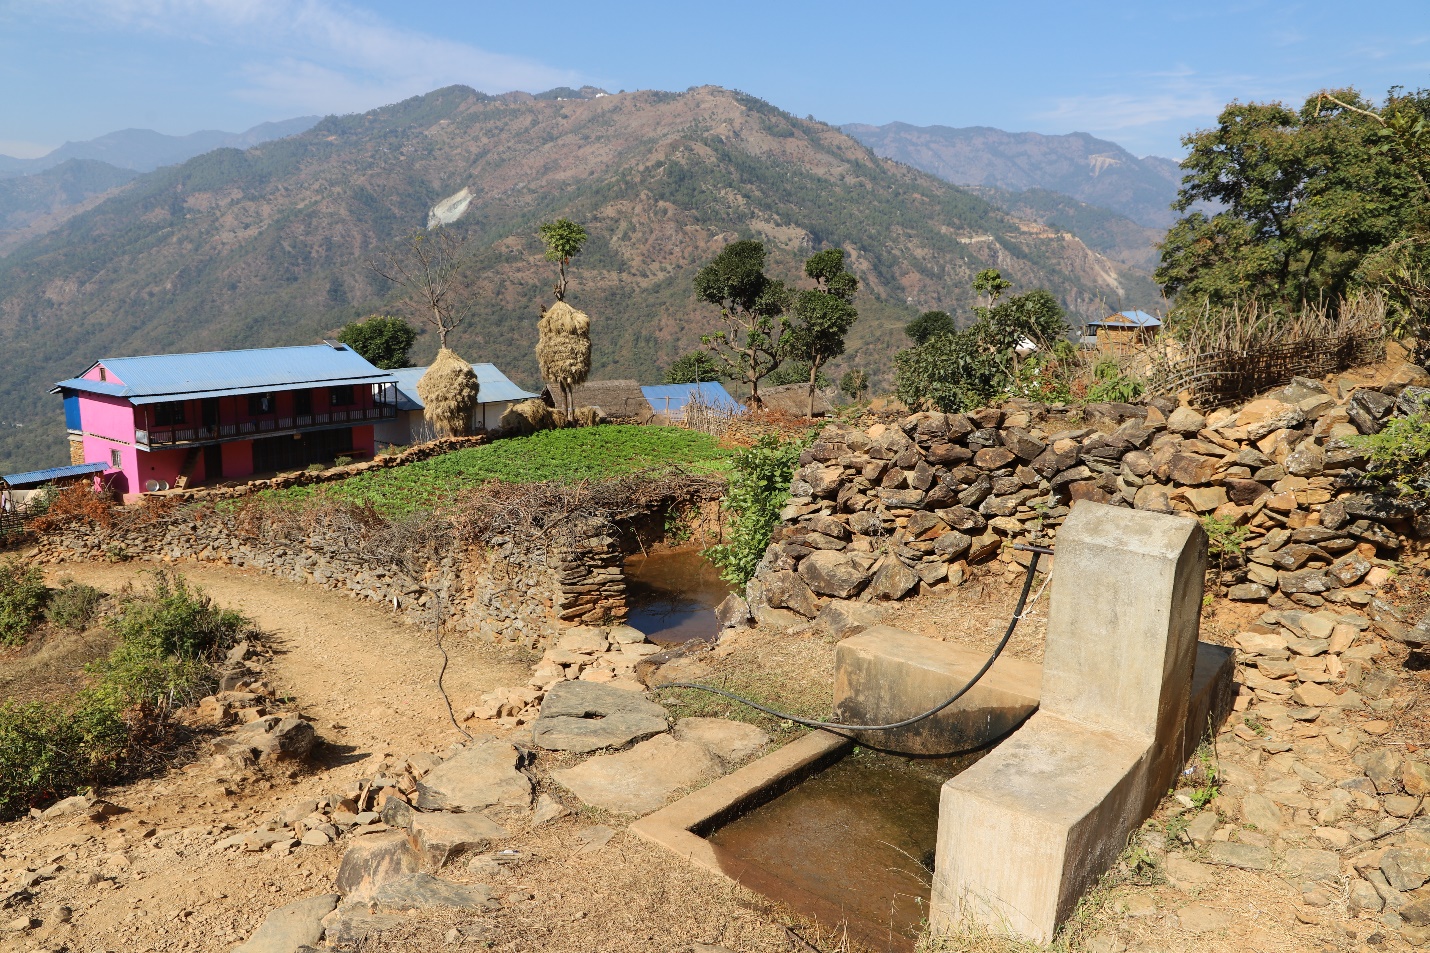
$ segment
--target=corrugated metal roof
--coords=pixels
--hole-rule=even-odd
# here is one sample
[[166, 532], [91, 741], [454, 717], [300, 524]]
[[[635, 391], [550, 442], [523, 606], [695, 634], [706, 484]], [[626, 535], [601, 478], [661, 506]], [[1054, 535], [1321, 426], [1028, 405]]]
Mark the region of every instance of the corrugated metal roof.
[[[181, 395], [165, 394], [130, 397], [130, 402], [136, 406], [168, 402], [178, 396], [184, 399], [199, 399], [262, 393], [284, 389], [285, 385], [265, 385], [204, 391], [185, 391]], [[314, 382], [313, 386], [329, 387], [348, 385], [359, 385], [364, 386], [391, 382], [392, 378], [390, 373], [382, 378], [374, 378], [366, 376], [325, 380]], [[298, 384], [300, 388], [308, 385]]]
[[13, 474], [0, 477], [4, 482], [12, 487], [37, 484], [63, 478], [101, 472], [111, 468], [107, 463], [87, 463]]
[[[478, 363], [471, 365], [479, 383], [478, 400], [483, 403], [511, 402], [534, 398], [538, 395], [524, 391], [507, 378], [493, 363]], [[424, 366], [397, 369], [389, 372], [397, 381], [399, 410], [422, 410], [424, 405], [417, 393], [416, 384], [429, 368]]]
[[[1140, 310], [1126, 310], [1100, 320], [1089, 322], [1089, 326], [1098, 326], [1111, 325], [1123, 327], [1159, 327], [1162, 323], [1157, 317]], [[1114, 320], [1121, 318], [1125, 320]]]
[[245, 393], [352, 382], [378, 383], [395, 381], [392, 375], [378, 369], [348, 347], [317, 345], [101, 359], [89, 368], [102, 364], [113, 377], [124, 383], [115, 390], [115, 382], [87, 381], [77, 378], [57, 384], [55, 389], [68, 388], [131, 398], [150, 397], [170, 399], [204, 393]]
[[719, 382], [705, 382], [697, 384], [690, 383], [682, 384], [642, 386], [641, 391], [655, 413], [675, 418], [683, 417], [686, 406], [697, 392], [703, 403], [715, 409], [737, 412], [744, 409], [726, 390]]

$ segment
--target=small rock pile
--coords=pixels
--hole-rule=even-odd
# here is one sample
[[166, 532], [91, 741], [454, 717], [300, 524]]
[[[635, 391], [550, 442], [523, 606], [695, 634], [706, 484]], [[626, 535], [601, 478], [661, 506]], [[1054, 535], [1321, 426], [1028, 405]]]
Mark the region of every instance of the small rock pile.
[[1158, 397], [1145, 404], [1093, 403], [1078, 410], [1020, 401], [963, 414], [919, 413], [865, 430], [833, 423], [801, 457], [779, 528], [745, 596], [755, 616], [788, 624], [816, 616], [828, 599], [900, 599], [924, 588], [961, 583], [969, 565], [997, 558], [1010, 563], [1027, 559], [1007, 547], [1016, 541], [1050, 543], [1073, 502], [1085, 500], [1158, 512], [1216, 516], [1227, 525], [1244, 527], [1245, 558], [1232, 554], [1220, 579], [1234, 599], [1318, 608], [1326, 602], [1361, 604], [1347, 591], [1395, 558], [1409, 539], [1430, 537], [1430, 514], [1363, 489], [1366, 458], [1348, 437], [1378, 432], [1393, 414], [1416, 412], [1430, 403], [1430, 374], [1405, 364], [1379, 389], [1341, 387], [1300, 378], [1263, 399], [1205, 415]]
[[517, 727], [538, 718], [544, 697], [551, 688], [564, 682], [577, 680], [600, 683], [635, 692], [642, 692], [646, 688], [635, 676], [636, 665], [643, 659], [660, 651], [660, 647], [648, 642], [645, 635], [631, 626], [620, 624], [607, 627], [579, 626], [566, 629], [549, 646], [535, 667], [527, 686], [504, 687], [482, 695], [478, 705], [468, 711], [464, 720], [493, 720], [505, 728]]

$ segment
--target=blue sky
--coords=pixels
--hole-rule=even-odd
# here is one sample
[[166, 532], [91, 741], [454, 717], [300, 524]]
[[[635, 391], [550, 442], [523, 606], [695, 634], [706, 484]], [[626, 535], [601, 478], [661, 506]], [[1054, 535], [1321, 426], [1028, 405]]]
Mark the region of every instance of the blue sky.
[[1430, 86], [1430, 11], [1423, 0], [1369, 4], [1260, 2], [961, 2], [661, 2], [542, 2], [335, 0], [0, 0], [0, 153], [34, 156], [62, 143], [132, 126], [180, 134], [207, 127], [237, 131], [263, 121], [305, 114], [358, 111], [457, 82], [489, 92], [591, 83], [610, 89], [680, 89], [710, 83], [746, 90], [792, 112], [832, 122], [980, 125], [1054, 133], [1085, 131], [1119, 142], [1137, 154], [1181, 155], [1180, 135], [1211, 123], [1220, 107], [1233, 98], [1295, 100], [1321, 87], [1354, 85], [1378, 97], [1391, 85]]

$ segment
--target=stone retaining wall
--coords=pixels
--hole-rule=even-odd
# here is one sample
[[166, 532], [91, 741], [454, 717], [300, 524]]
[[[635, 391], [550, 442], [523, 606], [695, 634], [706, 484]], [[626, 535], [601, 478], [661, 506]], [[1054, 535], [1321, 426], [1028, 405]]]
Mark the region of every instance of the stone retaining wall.
[[1090, 404], [1076, 412], [1023, 401], [963, 414], [920, 413], [866, 429], [831, 424], [801, 458], [783, 520], [746, 595], [753, 613], [789, 624], [818, 614], [831, 600], [900, 599], [918, 590], [961, 582], [970, 564], [995, 560], [1026, 563], [1028, 556], [1009, 547], [1018, 541], [1051, 545], [1070, 506], [1081, 499], [1165, 513], [1216, 517], [1246, 532], [1241, 551], [1228, 554], [1218, 579], [1232, 599], [1269, 602], [1273, 608], [1370, 601], [1359, 582], [1386, 567], [1409, 542], [1430, 537], [1430, 514], [1365, 489], [1364, 455], [1347, 437], [1379, 431], [1393, 414], [1412, 412], [1430, 402], [1430, 375], [1408, 364], [1378, 390], [1297, 379], [1289, 386], [1239, 408], [1214, 411], [1207, 416], [1164, 399], [1142, 404]]

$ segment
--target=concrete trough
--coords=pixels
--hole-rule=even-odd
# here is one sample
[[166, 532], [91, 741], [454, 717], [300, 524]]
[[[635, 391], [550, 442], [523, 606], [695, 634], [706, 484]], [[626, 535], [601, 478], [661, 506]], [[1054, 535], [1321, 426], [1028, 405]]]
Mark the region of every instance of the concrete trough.
[[[1059, 572], [1053, 579], [1045, 665], [1001, 658], [974, 689], [936, 718], [907, 729], [846, 737], [817, 731], [637, 822], [632, 831], [704, 867], [781, 899], [828, 924], [840, 912], [819, 896], [802, 896], [722, 851], [707, 838], [724, 824], [771, 801], [848, 754], [856, 743], [924, 756], [983, 749], [984, 757], [943, 784], [928, 918], [934, 933], [955, 933], [969, 926], [1047, 944], [1083, 892], [1115, 861], [1132, 831], [1155, 809], [1201, 741], [1218, 729], [1234, 698], [1232, 651], [1197, 641], [1206, 554], [1206, 535], [1193, 520], [1082, 503], [1070, 515], [1059, 536]], [[892, 723], [929, 709], [966, 683], [986, 660], [986, 652], [878, 626], [837, 646], [836, 721], [863, 724]]]

